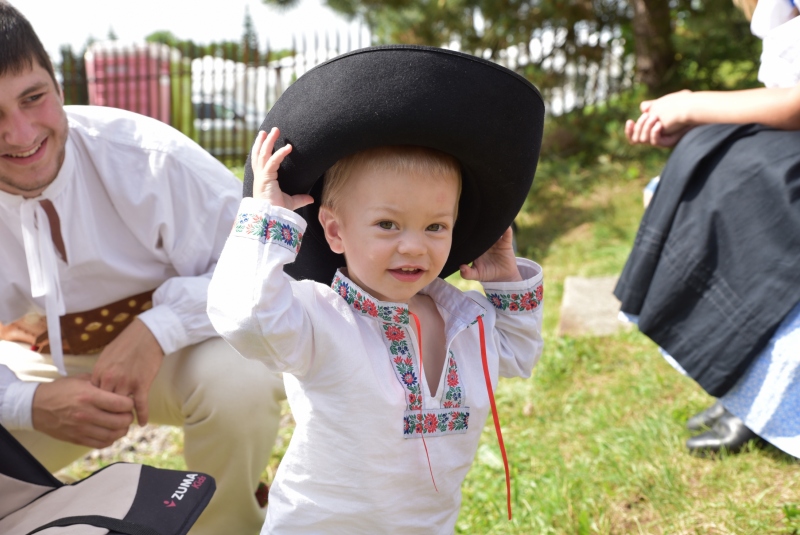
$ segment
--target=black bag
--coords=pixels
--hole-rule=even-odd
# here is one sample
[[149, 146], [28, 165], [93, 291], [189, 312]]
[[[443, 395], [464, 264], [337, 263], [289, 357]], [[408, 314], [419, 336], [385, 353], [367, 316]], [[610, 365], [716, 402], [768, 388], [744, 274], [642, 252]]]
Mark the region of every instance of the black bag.
[[216, 488], [214, 479], [207, 474], [161, 469], [138, 464], [116, 463], [99, 470], [81, 481], [68, 485], [61, 483], [40, 464], [7, 430], [0, 426], [0, 535], [31, 535], [35, 533], [46, 535], [185, 535], [208, 504]]

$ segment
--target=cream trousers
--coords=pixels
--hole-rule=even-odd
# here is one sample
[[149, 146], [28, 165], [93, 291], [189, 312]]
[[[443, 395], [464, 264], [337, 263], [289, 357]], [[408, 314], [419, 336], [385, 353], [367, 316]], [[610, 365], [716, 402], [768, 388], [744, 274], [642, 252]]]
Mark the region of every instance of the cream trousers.
[[[286, 397], [281, 375], [270, 372], [260, 363], [243, 358], [221, 339], [213, 338], [166, 356], [149, 394], [151, 423], [182, 426], [184, 430], [184, 456], [188, 468], [210, 474], [215, 478], [217, 486], [215, 495], [191, 531], [191, 535], [247, 535], [260, 533], [266, 512], [259, 507], [254, 495], [262, 472], [268, 463], [270, 452], [277, 434], [280, 417], [280, 401]], [[87, 453], [89, 448], [60, 441], [35, 431], [12, 431], [13, 435], [49, 470], [56, 471]], [[30, 351], [19, 344], [0, 341], [0, 364], [5, 364], [23, 380], [45, 382], [59, 377], [49, 355], [43, 355]], [[69, 376], [91, 372], [97, 356], [64, 356]]]

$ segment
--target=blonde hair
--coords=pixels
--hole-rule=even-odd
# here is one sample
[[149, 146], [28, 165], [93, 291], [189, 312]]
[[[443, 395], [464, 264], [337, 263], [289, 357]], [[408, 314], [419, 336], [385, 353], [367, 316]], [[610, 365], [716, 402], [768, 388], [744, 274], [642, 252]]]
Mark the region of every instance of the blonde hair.
[[426, 147], [407, 145], [396, 146], [382, 146], [361, 151], [341, 159], [326, 171], [320, 205], [335, 211], [340, 204], [349, 178], [359, 171], [404, 173], [424, 176], [435, 179], [456, 178], [458, 183], [457, 200], [461, 193], [461, 166], [454, 157], [440, 151]]

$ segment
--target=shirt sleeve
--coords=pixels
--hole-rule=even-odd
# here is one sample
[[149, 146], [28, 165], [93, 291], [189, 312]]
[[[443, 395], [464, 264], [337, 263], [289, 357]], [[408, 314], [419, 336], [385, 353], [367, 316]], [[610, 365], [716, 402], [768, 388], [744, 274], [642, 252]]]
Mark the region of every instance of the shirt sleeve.
[[0, 364], [0, 424], [10, 430], [32, 430], [32, 408], [34, 395], [39, 383], [20, 381], [8, 367]]
[[305, 303], [300, 291], [300, 285], [283, 272], [283, 266], [295, 260], [307, 224], [303, 218], [293, 212], [253, 198], [245, 198], [242, 202], [232, 232], [226, 243], [209, 287], [208, 300], [208, 314], [216, 331], [244, 357], [262, 361], [270, 370], [301, 375], [307, 372], [311, 364], [313, 333], [310, 311], [312, 303]]
[[159, 170], [150, 184], [149, 194], [138, 203], [141, 214], [133, 220], [142, 222], [143, 214], [150, 214], [150, 225], [138, 225], [134, 231], [140, 233], [140, 239], [157, 250], [174, 274], [158, 287], [153, 296], [153, 308], [138, 316], [152, 332], [165, 354], [170, 354], [182, 348], [217, 335], [206, 313], [208, 284], [234, 219], [237, 206], [241, 198], [241, 184], [221, 163], [197, 148], [182, 146], [167, 154], [154, 154], [151, 158], [162, 158], [162, 161], [151, 162], [151, 168]]
[[486, 297], [495, 313], [495, 328], [492, 333], [499, 355], [499, 374], [505, 377], [530, 377], [533, 367], [538, 361], [543, 350], [542, 328], [543, 306], [543, 275], [541, 266], [530, 260], [518, 258], [517, 265], [523, 278], [521, 282], [495, 282], [483, 284]]

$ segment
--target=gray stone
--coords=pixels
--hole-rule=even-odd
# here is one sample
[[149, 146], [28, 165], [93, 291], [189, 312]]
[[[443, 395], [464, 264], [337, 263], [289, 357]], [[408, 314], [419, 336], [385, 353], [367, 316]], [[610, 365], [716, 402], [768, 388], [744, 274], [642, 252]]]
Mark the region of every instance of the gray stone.
[[619, 322], [618, 315], [621, 305], [612, 292], [619, 277], [613, 276], [588, 278], [578, 277], [566, 277], [565, 281], [558, 328], [558, 335], [580, 336], [585, 335], [601, 336], [613, 334], [622, 329], [630, 328], [630, 324]]

